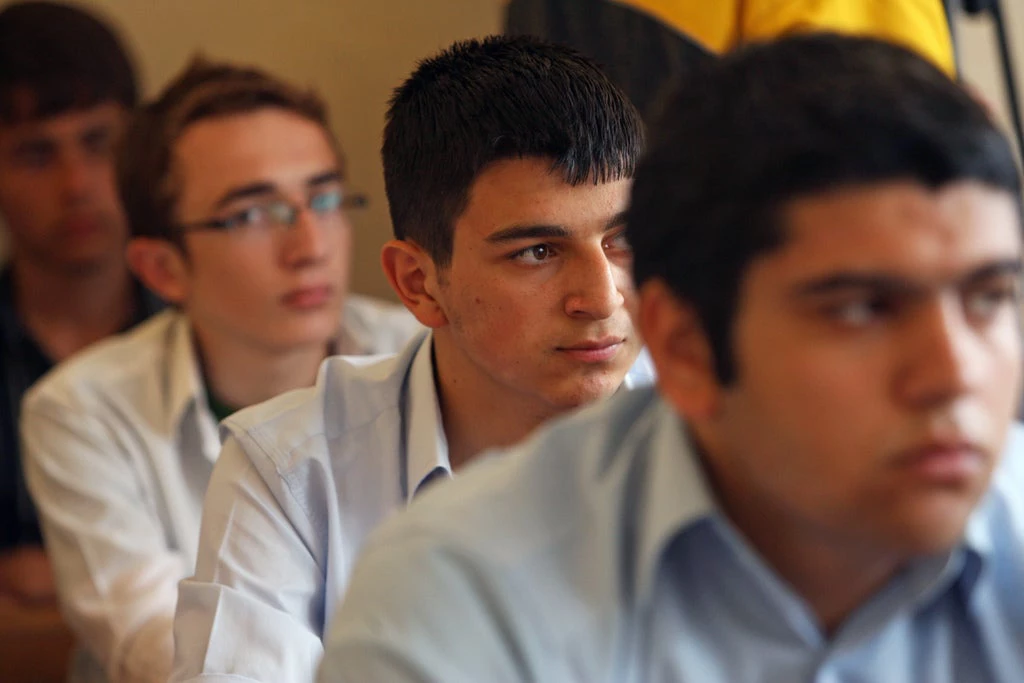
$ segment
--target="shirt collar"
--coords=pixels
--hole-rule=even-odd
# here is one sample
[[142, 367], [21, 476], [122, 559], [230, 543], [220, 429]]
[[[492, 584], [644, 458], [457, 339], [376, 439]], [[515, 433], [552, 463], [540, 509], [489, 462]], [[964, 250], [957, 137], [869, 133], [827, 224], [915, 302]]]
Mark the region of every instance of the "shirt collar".
[[[217, 421], [210, 408], [192, 328], [186, 316], [180, 312], [174, 312], [175, 319], [169, 330], [168, 413], [167, 433], [176, 434], [183, 428], [186, 420], [194, 418], [205, 456], [213, 463], [221, 450]], [[362, 330], [346, 324], [347, 316], [343, 315], [342, 320], [331, 355], [365, 355], [368, 351], [368, 339]], [[143, 308], [150, 311], [152, 306], [164, 305], [145, 289], [141, 288]], [[445, 462], [447, 462], [447, 449], [445, 444]]]
[[[717, 503], [700, 461], [700, 457], [686, 431], [684, 424], [666, 403], [659, 398], [652, 418], [655, 422], [651, 442], [640, 447], [649, 447], [650, 458], [643, 476], [645, 494], [636, 503], [641, 505], [638, 540], [637, 596], [642, 599], [650, 597], [665, 548], [671, 541], [699, 521], [718, 513]], [[919, 604], [939, 595], [955, 584], [969, 597], [994, 550], [994, 543], [988, 509], [992, 497], [991, 492], [969, 518], [960, 547], [941, 557], [924, 559], [914, 567], [915, 581], [918, 585]]]
[[166, 378], [168, 403], [166, 433], [178, 435], [188, 419], [194, 420], [205, 457], [212, 462], [216, 460], [220, 447], [216, 421], [209, 408], [201, 374], [201, 370], [190, 325], [186, 316], [178, 311], [167, 313], [175, 317], [168, 330], [168, 373]]
[[448, 447], [436, 389], [432, 343], [433, 339], [432, 333], [427, 333], [413, 359], [407, 386], [406, 408], [408, 417], [406, 439], [406, 503], [410, 502], [420, 489], [438, 477], [451, 474]]
[[344, 302], [340, 327], [331, 351], [331, 355], [359, 356], [379, 353], [379, 345], [378, 336], [381, 332], [378, 326], [384, 322], [374, 318], [367, 319], [366, 305], [360, 306], [358, 302], [367, 300], [356, 294], [348, 293]]
[[643, 493], [634, 503], [640, 507], [637, 538], [636, 595], [643, 600], [651, 595], [660, 563], [666, 547], [674, 538], [697, 522], [708, 517], [716, 511], [717, 507], [698, 456], [679, 417], [662, 399], [657, 398], [653, 409], [646, 417], [654, 422], [650, 441], [639, 440], [633, 447], [647, 450], [648, 457], [646, 462], [638, 458], [633, 466], [639, 466]]
[[353, 316], [348, 314], [348, 304], [346, 303], [342, 313], [341, 325], [329, 351], [329, 355], [336, 356], [362, 356], [370, 353], [371, 345], [364, 330], [350, 322]]
[[622, 388], [629, 390], [654, 384], [656, 380], [656, 371], [646, 346], [641, 348], [637, 357], [625, 376], [622, 383]]
[[995, 497], [996, 480], [998, 469], [993, 474], [993, 482], [985, 496], [969, 517], [964, 532], [960, 552], [963, 557], [956, 577], [965, 598], [969, 600], [977, 583], [986, 567], [992, 560], [995, 553], [996, 541], [993, 537], [991, 521], [992, 512], [991, 507], [996, 503]]

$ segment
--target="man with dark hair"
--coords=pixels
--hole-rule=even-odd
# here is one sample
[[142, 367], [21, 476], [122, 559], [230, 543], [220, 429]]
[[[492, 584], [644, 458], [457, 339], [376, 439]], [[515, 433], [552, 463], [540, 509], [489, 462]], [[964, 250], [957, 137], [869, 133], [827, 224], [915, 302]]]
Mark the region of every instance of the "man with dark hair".
[[743, 49], [690, 75], [671, 99], [637, 172], [627, 221], [640, 297], [639, 325], [658, 371], [658, 388], [634, 391], [552, 425], [512, 452], [484, 461], [440, 494], [429, 493], [367, 542], [327, 642], [321, 682], [653, 681], [926, 681], [933, 683], [1017, 681], [1024, 670], [1024, 433], [1011, 425], [1021, 376], [1021, 343], [1017, 305], [1022, 256], [1019, 181], [1009, 143], [975, 100], [936, 68], [907, 50], [870, 39], [817, 35]]
[[133, 230], [127, 253], [134, 271], [174, 307], [127, 334], [108, 340], [73, 358], [38, 383], [25, 397], [22, 420], [26, 475], [39, 510], [64, 612], [85, 653], [74, 670], [74, 680], [167, 681], [173, 656], [172, 624], [178, 582], [194, 568], [202, 500], [220, 446], [216, 423], [237, 409], [313, 383], [321, 361], [332, 352], [358, 355], [396, 352], [421, 328], [406, 310], [346, 293], [352, 229], [344, 211], [361, 203], [346, 187], [345, 166], [319, 97], [257, 70], [196, 61], [155, 102], [143, 108], [127, 133], [119, 170], [121, 191]]
[[650, 367], [630, 318], [634, 295], [622, 220], [632, 174], [642, 146], [642, 126], [636, 110], [594, 65], [571, 50], [524, 38], [465, 41], [422, 63], [392, 98], [382, 147], [386, 186], [396, 237], [382, 248], [382, 262], [390, 283], [407, 308], [430, 330], [394, 357], [366, 364], [331, 358], [322, 369], [317, 385], [248, 410], [224, 422], [227, 436], [207, 491], [195, 577], [182, 582], [175, 624], [176, 662], [173, 680], [313, 681], [327, 621], [344, 591], [352, 561], [369, 531], [429, 485], [436, 485], [487, 448], [515, 443], [547, 419], [616, 392], [620, 386], [651, 382]]
[[121, 44], [109, 27], [78, 9], [50, 2], [17, 2], [0, 10], [0, 218], [8, 235], [9, 261], [0, 271], [0, 598], [29, 602], [53, 600], [53, 584], [49, 565], [43, 552], [37, 518], [23, 481], [17, 426], [22, 393], [56, 363], [89, 344], [140, 321], [159, 309], [160, 303], [133, 281], [124, 258], [127, 224], [115, 189], [113, 153], [127, 117], [136, 103], [135, 73]]

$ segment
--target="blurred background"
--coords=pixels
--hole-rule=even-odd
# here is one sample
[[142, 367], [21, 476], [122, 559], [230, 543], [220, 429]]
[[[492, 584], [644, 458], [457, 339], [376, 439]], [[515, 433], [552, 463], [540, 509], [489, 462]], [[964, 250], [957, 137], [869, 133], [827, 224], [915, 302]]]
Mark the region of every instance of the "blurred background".
[[[459, 38], [485, 35], [500, 30], [504, 9], [504, 0], [80, 0], [75, 3], [108, 17], [122, 32], [135, 57], [145, 94], [154, 94], [197, 51], [214, 58], [258, 64], [294, 81], [315, 87], [330, 105], [334, 127], [347, 153], [352, 187], [370, 194], [370, 207], [355, 214], [356, 237], [352, 278], [353, 291], [393, 298], [378, 265], [379, 246], [391, 235], [378, 150], [388, 95], [411, 71], [417, 61]], [[964, 77], [993, 103], [1003, 124], [1010, 122], [993, 26], [987, 18], [958, 18], [957, 29]], [[1019, 89], [1024, 92], [1024, 0], [1003, 0]], [[0, 261], [4, 254], [3, 229], [0, 225]], [[1, 8], [10, 0], [0, 0]]]

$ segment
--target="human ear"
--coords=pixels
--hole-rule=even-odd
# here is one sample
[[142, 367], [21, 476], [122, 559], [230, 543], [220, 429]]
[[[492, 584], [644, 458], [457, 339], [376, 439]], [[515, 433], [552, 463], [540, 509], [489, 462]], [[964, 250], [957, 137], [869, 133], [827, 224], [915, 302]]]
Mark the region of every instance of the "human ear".
[[185, 258], [181, 248], [166, 240], [144, 237], [134, 237], [127, 244], [126, 255], [129, 268], [142, 283], [161, 298], [171, 304], [180, 305], [186, 300], [189, 290], [189, 272]]
[[437, 298], [439, 287], [438, 269], [432, 258], [419, 245], [409, 240], [390, 240], [383, 247], [381, 253], [381, 264], [389, 283], [403, 304], [417, 319], [423, 325], [432, 328], [441, 328], [449, 322]]
[[695, 421], [708, 420], [716, 414], [721, 398], [721, 387], [716, 374], [712, 348], [702, 324], [693, 307], [675, 295], [665, 282], [657, 278], [644, 283], [640, 290], [638, 324], [657, 371], [659, 391], [682, 417]]

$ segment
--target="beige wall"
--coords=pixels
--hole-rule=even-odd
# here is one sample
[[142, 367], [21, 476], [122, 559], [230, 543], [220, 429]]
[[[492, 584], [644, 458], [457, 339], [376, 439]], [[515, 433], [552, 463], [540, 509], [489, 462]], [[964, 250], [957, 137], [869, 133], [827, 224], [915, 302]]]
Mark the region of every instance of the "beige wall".
[[79, 0], [78, 4], [105, 14], [119, 25], [135, 53], [146, 93], [153, 94], [198, 50], [211, 57], [259, 64], [295, 81], [315, 86], [329, 103], [335, 128], [347, 153], [352, 187], [369, 192], [372, 205], [354, 217], [357, 237], [353, 268], [353, 290], [385, 296], [391, 295], [378, 264], [379, 247], [390, 234], [390, 224], [385, 201], [379, 151], [384, 112], [391, 89], [410, 73], [416, 61], [458, 39], [495, 32], [500, 26], [500, 0]]
[[[499, 28], [502, 0], [78, 0], [81, 4], [105, 13], [121, 26], [136, 54], [146, 92], [153, 93], [197, 50], [211, 57], [258, 63], [294, 80], [316, 86], [330, 103], [336, 128], [348, 153], [353, 186], [369, 192], [372, 204], [368, 210], [356, 216], [357, 242], [354, 258], [353, 289], [363, 292], [391, 296], [377, 263], [378, 248], [390, 233], [379, 159], [379, 146], [386, 101], [392, 88], [408, 74], [416, 61], [456, 39], [494, 32]], [[989, 22], [962, 20], [959, 27], [966, 78], [980, 88], [996, 105], [1004, 122], [1010, 121], [1003, 95], [994, 39]], [[1018, 81], [1024, 95], [1024, 0], [1003, 0], [1013, 34]]]
[[[977, 87], [996, 105], [997, 114], [1009, 131], [1010, 114], [1004, 90], [996, 36], [992, 22], [986, 18], [980, 19], [963, 18], [956, 23], [964, 78]], [[1001, 0], [1005, 20], [1010, 37], [1012, 54], [1015, 65], [1018, 98], [1024, 98], [1024, 0]]]

